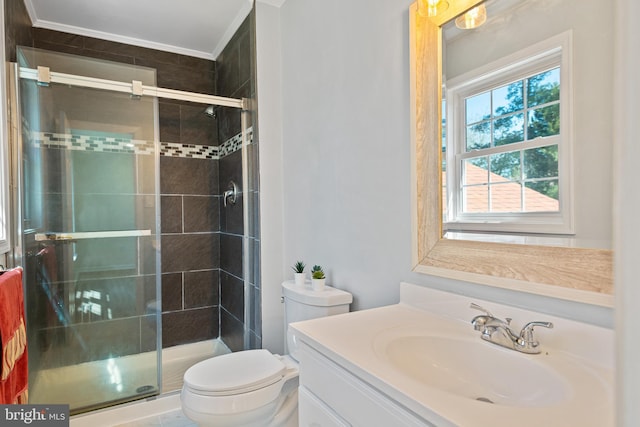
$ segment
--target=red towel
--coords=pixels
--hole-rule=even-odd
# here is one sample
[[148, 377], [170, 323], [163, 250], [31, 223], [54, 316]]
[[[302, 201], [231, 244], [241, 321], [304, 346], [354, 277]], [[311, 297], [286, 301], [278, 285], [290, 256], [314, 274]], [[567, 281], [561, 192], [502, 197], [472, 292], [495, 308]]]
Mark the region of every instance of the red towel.
[[22, 268], [17, 268], [0, 274], [0, 341], [2, 353], [2, 363], [0, 367], [0, 404], [26, 404], [28, 400], [28, 361], [24, 305], [22, 283]]

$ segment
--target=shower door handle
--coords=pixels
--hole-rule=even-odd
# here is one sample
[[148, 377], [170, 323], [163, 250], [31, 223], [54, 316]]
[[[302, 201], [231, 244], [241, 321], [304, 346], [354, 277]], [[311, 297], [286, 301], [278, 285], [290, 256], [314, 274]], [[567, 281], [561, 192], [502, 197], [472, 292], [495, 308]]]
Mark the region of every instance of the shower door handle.
[[127, 237], [132, 237], [151, 236], [151, 230], [119, 230], [117, 231], [82, 232], [73, 232], [65, 233], [61, 232], [39, 233], [35, 234], [35, 241], [75, 241], [85, 239], [104, 238]]

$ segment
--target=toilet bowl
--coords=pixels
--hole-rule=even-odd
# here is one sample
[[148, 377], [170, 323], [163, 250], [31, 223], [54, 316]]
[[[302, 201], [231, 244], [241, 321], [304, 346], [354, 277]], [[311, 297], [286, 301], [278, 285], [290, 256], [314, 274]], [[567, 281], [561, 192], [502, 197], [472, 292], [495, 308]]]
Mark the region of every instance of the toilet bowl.
[[[186, 416], [201, 426], [285, 427], [298, 427], [298, 364], [296, 360], [297, 348], [295, 337], [288, 330], [287, 337], [289, 355], [282, 356], [274, 354], [264, 349], [241, 351], [219, 356], [202, 361], [189, 368], [185, 373], [181, 398], [182, 410]], [[352, 297], [349, 293], [327, 286], [324, 291], [313, 291], [305, 286], [296, 285], [292, 282], [284, 282], [282, 286], [285, 305], [285, 323], [348, 312]]]
[[182, 407], [186, 416], [202, 426], [247, 426], [292, 427], [297, 426], [297, 403], [298, 369], [297, 363], [287, 356], [272, 355], [268, 350], [248, 350], [240, 352], [223, 355], [200, 362], [187, 370], [181, 395]]

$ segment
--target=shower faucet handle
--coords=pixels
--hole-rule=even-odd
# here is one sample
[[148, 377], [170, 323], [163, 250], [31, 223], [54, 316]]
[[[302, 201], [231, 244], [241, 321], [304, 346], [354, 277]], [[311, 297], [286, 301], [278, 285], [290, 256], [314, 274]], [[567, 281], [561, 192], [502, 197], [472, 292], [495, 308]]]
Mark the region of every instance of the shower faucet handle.
[[228, 203], [232, 204], [233, 206], [236, 202], [236, 200], [238, 192], [238, 188], [235, 182], [234, 181], [230, 181], [228, 186], [228, 190], [226, 190], [223, 194], [223, 206], [226, 207]]

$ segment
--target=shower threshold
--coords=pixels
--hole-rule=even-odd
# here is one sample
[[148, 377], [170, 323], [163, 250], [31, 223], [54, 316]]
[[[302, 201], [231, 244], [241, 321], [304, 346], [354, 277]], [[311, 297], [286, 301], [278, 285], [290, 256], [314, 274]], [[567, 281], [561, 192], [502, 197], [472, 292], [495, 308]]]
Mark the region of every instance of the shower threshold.
[[[158, 394], [156, 363], [156, 352], [148, 352], [138, 354], [62, 367], [49, 369], [39, 372], [30, 387], [30, 402], [41, 404], [69, 404], [72, 413], [79, 413], [140, 399]], [[231, 352], [219, 338], [200, 342], [172, 347], [163, 350], [162, 358], [163, 394], [181, 389], [184, 372], [192, 365], [207, 358]]]

